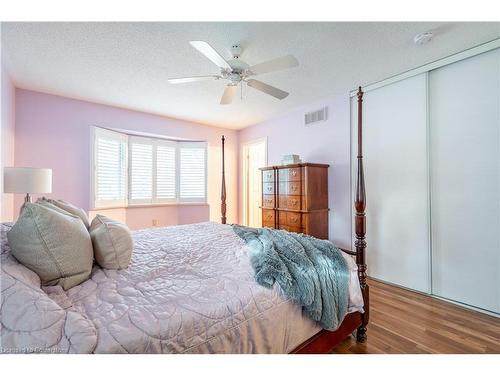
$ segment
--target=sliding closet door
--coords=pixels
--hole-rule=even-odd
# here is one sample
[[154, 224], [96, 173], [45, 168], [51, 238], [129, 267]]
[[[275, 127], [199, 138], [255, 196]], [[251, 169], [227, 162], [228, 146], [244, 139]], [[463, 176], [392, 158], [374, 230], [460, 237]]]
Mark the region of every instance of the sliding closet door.
[[[367, 209], [367, 254], [368, 274], [373, 277], [409, 288], [430, 293], [429, 216], [428, 176], [427, 169], [427, 131], [426, 94], [427, 76], [423, 74], [372, 91], [366, 92], [363, 105], [363, 131]], [[351, 100], [351, 116], [353, 135], [353, 167], [356, 167], [356, 129], [357, 114], [356, 97]]]
[[438, 69], [429, 73], [430, 101], [431, 188], [432, 216], [432, 287], [433, 294], [495, 312], [500, 313], [500, 234], [500, 157], [499, 153], [500, 135], [500, 50], [495, 50]]

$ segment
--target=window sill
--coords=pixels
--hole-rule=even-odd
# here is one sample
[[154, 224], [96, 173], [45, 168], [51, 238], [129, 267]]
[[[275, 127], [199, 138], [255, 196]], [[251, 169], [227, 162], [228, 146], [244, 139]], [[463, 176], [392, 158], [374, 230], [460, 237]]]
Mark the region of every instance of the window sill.
[[209, 206], [209, 204], [205, 202], [172, 202], [170, 203], [145, 204], [136, 204], [124, 206], [115, 206], [99, 207], [91, 208], [90, 211], [108, 210], [115, 209], [123, 209], [146, 208], [163, 207], [174, 206]]

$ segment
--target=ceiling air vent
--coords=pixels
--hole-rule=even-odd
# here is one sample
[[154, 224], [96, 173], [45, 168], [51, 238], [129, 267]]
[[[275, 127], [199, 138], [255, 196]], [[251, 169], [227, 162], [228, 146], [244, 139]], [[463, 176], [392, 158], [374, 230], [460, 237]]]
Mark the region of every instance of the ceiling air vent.
[[325, 107], [321, 109], [313, 112], [306, 113], [304, 119], [305, 126], [309, 126], [318, 122], [322, 122], [327, 120], [328, 116], [328, 107]]

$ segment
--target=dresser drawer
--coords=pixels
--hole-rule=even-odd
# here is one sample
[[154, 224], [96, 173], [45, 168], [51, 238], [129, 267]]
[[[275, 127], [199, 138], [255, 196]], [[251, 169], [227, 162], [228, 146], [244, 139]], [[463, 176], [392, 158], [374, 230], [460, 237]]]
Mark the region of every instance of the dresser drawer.
[[302, 227], [302, 215], [299, 213], [291, 212], [287, 212], [286, 219], [286, 225], [287, 225], [291, 227]]
[[279, 211], [279, 226], [284, 225], [290, 227], [297, 227], [301, 228], [302, 226], [302, 215], [303, 214], [294, 212], [286, 211]]
[[262, 203], [262, 207], [265, 208], [274, 208], [275, 206], [275, 199], [274, 195], [263, 195]]
[[262, 181], [265, 182], [274, 182], [275, 178], [275, 174], [274, 170], [263, 170], [262, 173]]
[[301, 209], [301, 200], [302, 200], [300, 196], [288, 196], [287, 201], [287, 207], [288, 209], [299, 210]]
[[279, 195], [279, 208], [282, 208], [294, 210], [301, 210], [301, 196], [289, 195]]
[[300, 181], [301, 179], [301, 168], [299, 167], [295, 167], [293, 168], [289, 168], [279, 169], [279, 180], [282, 181]]
[[288, 195], [301, 195], [301, 182], [299, 181], [291, 181], [287, 182], [280, 182], [279, 185], [279, 194]]
[[270, 195], [274, 194], [274, 183], [263, 183], [263, 189], [262, 193], [265, 195]]
[[274, 228], [275, 226], [275, 212], [274, 210], [266, 209], [262, 209], [262, 226], [265, 227], [269, 227]]

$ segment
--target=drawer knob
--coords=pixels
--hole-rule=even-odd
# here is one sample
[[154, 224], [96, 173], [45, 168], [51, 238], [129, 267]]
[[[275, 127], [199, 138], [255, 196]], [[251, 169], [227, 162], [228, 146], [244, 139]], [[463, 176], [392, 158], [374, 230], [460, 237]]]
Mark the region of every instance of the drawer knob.
[[292, 169], [291, 174], [294, 178], [297, 174], [297, 171], [293, 170]]

